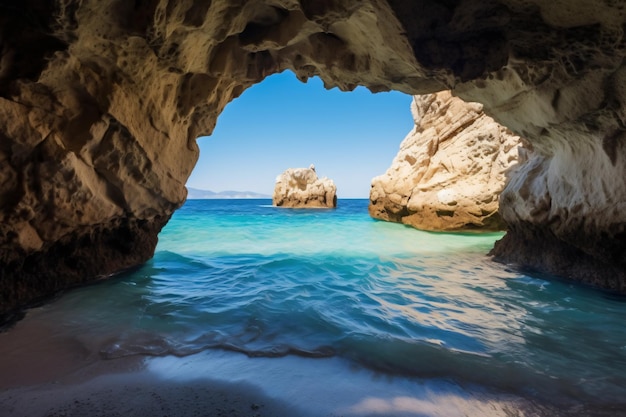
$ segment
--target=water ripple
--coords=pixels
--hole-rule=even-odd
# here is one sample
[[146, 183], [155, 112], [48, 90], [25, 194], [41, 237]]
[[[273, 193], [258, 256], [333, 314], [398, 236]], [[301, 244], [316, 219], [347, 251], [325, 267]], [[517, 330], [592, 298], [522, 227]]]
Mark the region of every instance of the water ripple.
[[64, 297], [49, 314], [92, 344], [97, 344], [101, 356], [109, 359], [132, 355], [185, 356], [209, 349], [231, 350], [253, 357], [282, 357], [288, 355], [312, 357], [336, 356], [382, 373], [453, 379], [460, 383], [473, 383], [549, 399], [564, 398], [588, 402], [624, 403], [626, 391], [626, 329], [623, 325], [626, 308], [623, 298], [541, 277], [533, 277], [491, 262], [484, 254], [499, 235], [453, 235], [425, 233], [370, 220], [365, 213], [348, 210], [323, 212], [276, 210], [270, 207], [249, 208], [243, 212], [199, 205], [178, 211], [163, 233], [155, 258], [141, 269], [113, 282], [81, 290]]

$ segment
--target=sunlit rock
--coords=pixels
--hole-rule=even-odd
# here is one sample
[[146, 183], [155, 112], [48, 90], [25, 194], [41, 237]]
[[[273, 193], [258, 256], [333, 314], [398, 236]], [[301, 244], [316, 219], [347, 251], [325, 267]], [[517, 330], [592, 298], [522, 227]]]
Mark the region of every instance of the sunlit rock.
[[467, 230], [500, 230], [506, 227], [498, 212], [498, 198], [504, 186], [507, 172], [517, 162], [520, 139], [484, 113], [479, 103], [466, 103], [445, 91], [439, 93], [420, 96], [415, 96], [411, 108], [415, 124], [400, 146], [400, 150], [386, 173], [373, 179], [370, 194], [369, 212], [372, 217], [406, 224], [423, 230], [440, 231]]
[[275, 188], [272, 199], [275, 206], [297, 208], [333, 208], [337, 206], [336, 187], [334, 182], [326, 177], [318, 178], [315, 168], [312, 164], [309, 168], [290, 168], [285, 171], [276, 178]]
[[140, 264], [152, 255], [158, 231], [186, 197], [185, 183], [197, 159], [196, 137], [210, 134], [223, 107], [251, 85], [276, 72], [291, 69], [302, 80], [319, 75], [327, 86], [350, 90], [361, 84], [375, 91], [397, 90], [414, 96], [449, 89], [466, 101], [483, 103], [485, 112], [530, 142], [534, 154], [515, 171], [501, 196], [500, 211], [510, 231], [493, 252], [498, 258], [626, 292], [626, 127], [625, 9], [621, 2], [530, 0], [463, 0], [443, 2], [427, 0], [286, 0], [282, 1], [188, 0], [71, 0], [53, 1], [25, 0], [0, 4], [0, 278], [0, 311], [7, 311], [70, 286]]

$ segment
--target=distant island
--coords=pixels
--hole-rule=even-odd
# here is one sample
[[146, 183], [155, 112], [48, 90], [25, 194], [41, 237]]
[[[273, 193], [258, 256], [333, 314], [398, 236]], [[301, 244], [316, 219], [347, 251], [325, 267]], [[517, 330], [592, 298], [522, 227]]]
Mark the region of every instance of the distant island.
[[188, 193], [187, 199], [269, 199], [273, 198], [270, 195], [247, 191], [227, 191], [215, 192], [207, 190], [195, 189], [196, 188], [187, 187]]

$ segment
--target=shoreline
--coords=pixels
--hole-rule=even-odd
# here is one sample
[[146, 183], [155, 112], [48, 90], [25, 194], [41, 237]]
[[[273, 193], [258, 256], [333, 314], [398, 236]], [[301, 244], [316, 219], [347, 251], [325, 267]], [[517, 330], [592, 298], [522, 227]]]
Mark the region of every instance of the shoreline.
[[102, 356], [102, 348], [116, 342], [127, 331], [117, 323], [108, 322], [102, 327], [90, 327], [79, 318], [77, 322], [57, 320], [55, 310], [48, 305], [30, 310], [26, 318], [0, 336], [0, 417], [155, 416], [339, 417], [385, 416], [402, 417], [572, 417], [583, 415], [590, 417], [625, 416], [618, 404], [546, 403], [536, 398], [522, 396], [452, 379], [407, 377], [371, 370], [338, 356], [327, 358], [306, 358], [290, 355], [279, 358], [249, 357], [241, 353], [215, 349], [206, 350], [186, 356], [160, 355], [149, 356], [137, 355], [106, 359]]
[[[7, 373], [6, 358], [0, 359], [0, 417], [75, 417], [84, 416], [111, 417], [176, 416], [283, 417], [376, 417], [573, 417], [583, 415], [590, 417], [624, 416], [623, 410], [612, 405], [571, 404], [564, 407], [470, 385], [460, 385], [451, 380], [408, 378], [379, 373], [350, 364], [340, 358], [311, 359], [291, 356], [280, 358], [250, 358], [242, 354], [217, 350], [211, 350], [184, 357], [167, 356], [147, 357], [139, 355], [110, 360], [100, 359], [73, 362], [73, 368], [58, 358], [48, 356], [46, 363], [52, 368], [42, 375], [36, 371], [40, 368], [17, 367], [18, 375]], [[22, 375], [21, 381], [11, 378]]]
[[[136, 355], [107, 360], [102, 357], [101, 348], [111, 336], [109, 330], [97, 335], [76, 334], [46, 318], [46, 306], [28, 310], [25, 318], [0, 334], [0, 417], [138, 416], [256, 416], [308, 416], [304, 412], [285, 402], [270, 397], [260, 388], [245, 381], [229, 380], [218, 375], [198, 375], [190, 379], [174, 379], [171, 375], [151, 369], [151, 363], [163, 358]], [[189, 362], [188, 358], [171, 358], [178, 363]]]
[[[155, 416], [305, 417], [372, 416], [421, 417], [482, 417], [573, 416], [578, 414], [556, 413], [555, 409], [511, 394], [499, 393], [476, 386], [463, 386], [449, 380], [408, 378], [379, 373], [351, 364], [338, 357], [317, 359], [289, 356], [281, 358], [251, 358], [242, 354], [218, 350], [210, 350], [184, 357], [168, 356], [145, 357], [139, 355], [107, 360], [92, 354], [82, 357], [65, 353], [59, 357], [59, 350], [52, 348], [52, 355], [42, 358], [33, 357], [33, 351], [16, 362], [13, 370], [7, 368], [6, 358], [0, 361], [0, 417], [61, 417], [98, 416], [102, 417]], [[36, 359], [32, 366], [24, 366], [29, 359]], [[613, 412], [602, 416], [617, 415]]]

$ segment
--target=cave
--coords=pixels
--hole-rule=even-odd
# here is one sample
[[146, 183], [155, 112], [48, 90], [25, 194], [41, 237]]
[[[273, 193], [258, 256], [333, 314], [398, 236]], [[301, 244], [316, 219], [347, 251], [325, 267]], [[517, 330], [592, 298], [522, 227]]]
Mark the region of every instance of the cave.
[[449, 89], [461, 99], [482, 103], [487, 114], [529, 141], [533, 155], [512, 174], [500, 200], [500, 213], [509, 230], [491, 252], [496, 260], [626, 293], [626, 184], [624, 180], [626, 123], [625, 6], [621, 2], [520, 0], [446, 0], [441, 2], [397, 0], [263, 0], [245, 1], [151, 0], [64, 1], [25, 0], [19, 3], [0, 0], [0, 308], [4, 314], [50, 296], [63, 289], [97, 280], [143, 263], [153, 255], [159, 231], [186, 199], [185, 184], [198, 158], [197, 136], [210, 135], [223, 108], [250, 86], [275, 73], [291, 69], [301, 81], [318, 75], [327, 87], [349, 91], [360, 85], [374, 92], [394, 90], [413, 95]]

